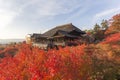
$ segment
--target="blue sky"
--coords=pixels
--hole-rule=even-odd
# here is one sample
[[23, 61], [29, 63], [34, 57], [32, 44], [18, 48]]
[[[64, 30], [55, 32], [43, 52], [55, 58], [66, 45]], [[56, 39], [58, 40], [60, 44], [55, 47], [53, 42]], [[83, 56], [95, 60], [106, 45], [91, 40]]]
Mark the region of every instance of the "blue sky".
[[58, 25], [69, 23], [72, 23], [76, 26], [83, 30], [93, 28], [93, 27], [95, 23], [99, 23], [103, 20], [101, 19], [109, 19], [114, 15], [120, 13], [120, 0], [0, 0], [0, 39], [13, 38], [25, 38], [25, 35], [31, 33], [42, 33]]

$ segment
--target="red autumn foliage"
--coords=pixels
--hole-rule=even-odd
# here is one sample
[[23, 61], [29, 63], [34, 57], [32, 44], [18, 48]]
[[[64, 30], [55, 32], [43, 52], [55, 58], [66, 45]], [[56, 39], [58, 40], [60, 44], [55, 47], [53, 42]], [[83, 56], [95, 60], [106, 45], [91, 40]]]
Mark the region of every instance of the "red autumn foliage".
[[[93, 79], [99, 80], [103, 80], [107, 78], [109, 78], [106, 80], [110, 80], [116, 79], [116, 75], [118, 72], [119, 67], [118, 67], [120, 60], [118, 56], [120, 51], [119, 47], [120, 37], [120, 33], [115, 33], [117, 34], [111, 34], [113, 35], [107, 37], [104, 41], [98, 44], [94, 45], [93, 44], [89, 45], [82, 45], [71, 47], [59, 48], [59, 50], [51, 49], [53, 50], [45, 51], [40, 49], [36, 47], [31, 47], [31, 45], [28, 45], [24, 43], [22, 45], [18, 45], [14, 47], [4, 49], [3, 52], [5, 52], [9, 53], [10, 49], [14, 49], [12, 48], [19, 49], [16, 51], [18, 51], [16, 55], [12, 56], [7, 56], [3, 58], [0, 58], [0, 80], [95, 80]], [[107, 70], [110, 69], [110, 71]], [[110, 78], [107, 77], [109, 76]]]
[[3, 80], [70, 80], [68, 79], [75, 80], [79, 79], [82, 80], [87, 80], [90, 74], [89, 73], [90, 70], [89, 66], [91, 62], [90, 58], [85, 54], [84, 49], [87, 46], [83, 45], [76, 47], [67, 47], [63, 49], [61, 47], [61, 49], [57, 51], [58, 50], [50, 50], [47, 52], [46, 52], [35, 47], [32, 47], [28, 45], [24, 44], [23, 44], [19, 50], [19, 52], [13, 57], [7, 57], [0, 59], [0, 79]]
[[110, 22], [109, 26], [110, 25], [106, 32], [104, 33], [107, 34], [107, 35], [116, 33], [120, 32], [120, 14], [118, 14], [114, 16], [113, 15], [112, 19], [109, 20], [109, 24]]
[[109, 43], [110, 44], [114, 44], [112, 43], [116, 44], [114, 43], [119, 44], [120, 42], [120, 33], [116, 33], [114, 34], [113, 34], [109, 36], [102, 42], [101, 43], [105, 44]]

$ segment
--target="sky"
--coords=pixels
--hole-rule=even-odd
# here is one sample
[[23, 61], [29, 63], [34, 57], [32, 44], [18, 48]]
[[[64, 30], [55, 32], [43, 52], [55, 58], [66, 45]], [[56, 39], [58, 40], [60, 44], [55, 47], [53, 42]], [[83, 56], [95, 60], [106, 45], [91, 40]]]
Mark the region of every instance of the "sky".
[[112, 16], [120, 13], [120, 0], [0, 0], [0, 39], [7, 39], [16, 38], [14, 39], [20, 38], [18, 39], [25, 38], [25, 37], [27, 34], [38, 33], [43, 33], [48, 30], [55, 27], [56, 26], [64, 24], [71, 23], [82, 30], [94, 28], [93, 27], [95, 23], [100, 23], [103, 19], [107, 19], [107, 20], [111, 19]]

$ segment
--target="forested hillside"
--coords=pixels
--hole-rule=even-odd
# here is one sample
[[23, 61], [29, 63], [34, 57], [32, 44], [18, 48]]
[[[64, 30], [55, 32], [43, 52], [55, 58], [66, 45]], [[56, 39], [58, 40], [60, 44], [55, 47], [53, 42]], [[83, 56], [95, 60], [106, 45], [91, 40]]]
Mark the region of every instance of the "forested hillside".
[[[25, 43], [13, 45], [6, 48], [0, 49], [0, 80], [120, 80], [120, 14], [113, 16], [113, 18], [109, 20], [108, 21], [108, 26], [106, 26], [104, 22], [102, 27], [98, 27], [97, 23], [96, 26], [93, 30], [87, 30], [88, 33], [93, 35], [99, 42], [91, 44], [84, 44], [70, 47], [68, 46], [64, 48], [59, 47], [59, 50], [53, 49], [51, 49], [47, 51], [42, 50], [36, 47], [32, 47], [32, 46]], [[105, 32], [100, 33], [102, 29]]]

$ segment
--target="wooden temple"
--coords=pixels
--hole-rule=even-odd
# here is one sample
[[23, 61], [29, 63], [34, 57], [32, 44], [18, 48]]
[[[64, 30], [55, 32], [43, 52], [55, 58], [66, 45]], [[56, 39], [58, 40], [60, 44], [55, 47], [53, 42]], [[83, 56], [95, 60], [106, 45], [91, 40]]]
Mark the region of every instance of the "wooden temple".
[[35, 46], [37, 46], [41, 48], [48, 48], [46, 47], [50, 45], [55, 46], [53, 45], [58, 46], [67, 46], [74, 45], [74, 40], [82, 38], [81, 37], [81, 35], [86, 34], [85, 32], [80, 30], [80, 29], [76, 27], [71, 23], [67, 24], [65, 24], [63, 25], [57, 26], [54, 28], [42, 34], [35, 34], [35, 33], [27, 35], [26, 40], [27, 43], [30, 43], [34, 45]]

